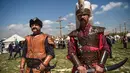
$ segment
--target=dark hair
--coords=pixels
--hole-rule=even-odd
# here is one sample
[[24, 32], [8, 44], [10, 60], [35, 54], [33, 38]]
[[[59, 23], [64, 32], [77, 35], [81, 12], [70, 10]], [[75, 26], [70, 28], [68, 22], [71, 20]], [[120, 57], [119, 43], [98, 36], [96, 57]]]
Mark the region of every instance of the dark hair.
[[37, 18], [31, 19], [30, 19], [29, 23], [30, 27], [34, 24], [38, 24], [42, 29], [42, 26], [43, 24], [41, 20], [36, 17]]

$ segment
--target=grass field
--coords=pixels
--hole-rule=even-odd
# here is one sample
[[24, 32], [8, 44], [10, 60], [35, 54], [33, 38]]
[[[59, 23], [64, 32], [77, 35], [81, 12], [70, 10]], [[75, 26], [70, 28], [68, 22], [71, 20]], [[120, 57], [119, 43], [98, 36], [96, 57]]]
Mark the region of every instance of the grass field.
[[[122, 48], [122, 44], [118, 43], [117, 43], [115, 44], [114, 44], [112, 49], [113, 51], [113, 57], [112, 59], [108, 58], [107, 63], [106, 65], [110, 65], [120, 62], [122, 60], [126, 57], [127, 57], [129, 58], [126, 64], [120, 68], [116, 70], [107, 72], [108, 73], [130, 73], [130, 55], [129, 57], [130, 53], [130, 43], [128, 43], [128, 49], [124, 49]], [[55, 49], [56, 58], [51, 61], [51, 64], [56, 63], [54, 62], [58, 61], [56, 68], [52, 70], [52, 73], [71, 73], [71, 71], [72, 65], [70, 61], [66, 59], [67, 51], [67, 49]], [[7, 60], [9, 55], [10, 54], [1, 54], [0, 57], [0, 73], [19, 73], [20, 59], [21, 58], [17, 58], [16, 60]]]

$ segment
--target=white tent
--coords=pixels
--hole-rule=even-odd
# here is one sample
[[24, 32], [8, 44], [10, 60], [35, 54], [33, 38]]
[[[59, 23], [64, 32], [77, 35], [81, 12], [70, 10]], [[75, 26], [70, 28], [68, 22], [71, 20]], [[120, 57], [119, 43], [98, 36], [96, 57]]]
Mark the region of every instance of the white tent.
[[15, 40], [19, 41], [23, 41], [26, 40], [22, 37], [16, 34], [12, 35], [12, 36], [8, 38], [4, 41], [2, 42], [14, 42]]
[[126, 36], [129, 37], [130, 37], [130, 33], [127, 33]]
[[116, 35], [114, 36], [115, 40], [119, 40], [120, 38], [120, 36], [118, 35]]
[[26, 40], [22, 37], [16, 34], [13, 35], [5, 40], [3, 41], [5, 45], [5, 48], [8, 48], [8, 46], [11, 42], [15, 42], [17, 39], [18, 43], [19, 41], [23, 41]]

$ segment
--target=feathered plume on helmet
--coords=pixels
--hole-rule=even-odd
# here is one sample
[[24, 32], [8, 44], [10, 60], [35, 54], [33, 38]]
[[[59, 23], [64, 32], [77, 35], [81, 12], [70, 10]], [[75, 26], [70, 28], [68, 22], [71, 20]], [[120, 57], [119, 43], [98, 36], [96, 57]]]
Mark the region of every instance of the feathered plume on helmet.
[[[78, 0], [78, 2], [76, 4], [76, 8], [75, 15], [82, 14], [86, 14], [90, 16], [89, 20], [89, 24], [93, 25], [93, 21], [92, 10], [91, 3], [89, 1], [85, 0], [86, 1], [82, 0]], [[80, 24], [78, 18], [77, 20], [77, 15], [76, 18], [76, 29], [78, 29]]]

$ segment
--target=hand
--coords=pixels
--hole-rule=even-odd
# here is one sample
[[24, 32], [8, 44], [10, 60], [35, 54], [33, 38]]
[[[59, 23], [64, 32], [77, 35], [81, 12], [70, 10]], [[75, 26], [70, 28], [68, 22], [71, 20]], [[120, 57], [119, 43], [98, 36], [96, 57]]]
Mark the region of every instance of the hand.
[[87, 73], [87, 71], [85, 67], [81, 66], [80, 66], [76, 69], [78, 69], [79, 73]]
[[20, 68], [20, 73], [24, 73], [24, 68]]
[[44, 65], [41, 63], [39, 67], [39, 70], [42, 71], [45, 69], [45, 65]]
[[94, 73], [103, 73], [104, 71], [104, 69], [98, 65], [95, 66], [96, 72]]

